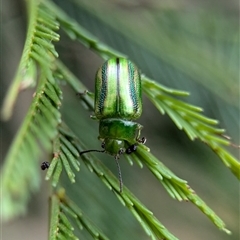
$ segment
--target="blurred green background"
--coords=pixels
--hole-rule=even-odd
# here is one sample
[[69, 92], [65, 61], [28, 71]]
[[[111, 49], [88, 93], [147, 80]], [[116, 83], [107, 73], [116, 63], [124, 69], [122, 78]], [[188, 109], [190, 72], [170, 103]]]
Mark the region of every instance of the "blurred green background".
[[[96, 1], [84, 0], [55, 0], [57, 4], [73, 18], [103, 42], [128, 56], [137, 64], [143, 73], [162, 84], [172, 88], [189, 91], [192, 95], [184, 100], [203, 108], [206, 116], [220, 120], [220, 127], [227, 129], [227, 135], [231, 136], [234, 143], [239, 144], [239, 1], [209, 1], [167, 0], [100, 0]], [[195, 207], [190, 203], [173, 201], [146, 168], [140, 169], [136, 164], [131, 167], [124, 159], [120, 161], [124, 183], [149, 208], [168, 229], [180, 239], [239, 240], [239, 184], [237, 180], [210, 149], [199, 141], [191, 142], [181, 130], [180, 132], [167, 116], [162, 116], [144, 96], [144, 112], [139, 121], [144, 127], [142, 135], [147, 137], [147, 145], [156, 156], [178, 176], [187, 180], [189, 184], [224, 221], [233, 234], [229, 236], [219, 230]], [[149, 239], [129, 212], [102, 183], [81, 164], [81, 170], [74, 185], [63, 179], [62, 184], [68, 187], [68, 193], [90, 218], [104, 230], [110, 239]], [[1, 71], [1, 102], [15, 72], [22, 52], [27, 25], [25, 1], [10, 0], [2, 2]], [[14, 220], [2, 226], [2, 235], [4, 240], [13, 239], [47, 239], [48, 217], [48, 203], [49, 187], [44, 180], [40, 193], [32, 197], [27, 216]], [[56, 45], [60, 58], [90, 90], [94, 91], [94, 77], [97, 69], [103, 61], [96, 54], [77, 42], [72, 42], [60, 29], [61, 41]], [[64, 101], [62, 108], [63, 118], [78, 136], [84, 137], [85, 144], [99, 150], [98, 131], [98, 123], [89, 119], [90, 114], [83, 109], [74, 92], [68, 86], [63, 86]], [[31, 101], [32, 91], [26, 91], [20, 95], [12, 118], [8, 123], [1, 122], [1, 159], [3, 159]], [[103, 162], [117, 175], [115, 163], [111, 157], [99, 154]], [[234, 155], [239, 158], [238, 149], [228, 148]], [[83, 230], [83, 239], [92, 239]]]

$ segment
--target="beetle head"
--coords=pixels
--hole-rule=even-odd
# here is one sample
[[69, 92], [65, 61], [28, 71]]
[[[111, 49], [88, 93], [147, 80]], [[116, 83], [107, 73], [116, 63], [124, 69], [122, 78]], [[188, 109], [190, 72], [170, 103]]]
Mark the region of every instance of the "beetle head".
[[116, 157], [120, 157], [118, 156], [122, 154], [125, 152], [124, 144], [124, 141], [123, 140], [119, 140], [108, 138], [106, 138], [102, 143], [102, 148], [104, 148], [105, 152]]

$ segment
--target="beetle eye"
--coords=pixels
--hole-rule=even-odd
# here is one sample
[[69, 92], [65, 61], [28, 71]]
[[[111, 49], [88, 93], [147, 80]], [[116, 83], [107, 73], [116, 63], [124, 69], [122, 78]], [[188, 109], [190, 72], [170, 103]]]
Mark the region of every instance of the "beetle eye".
[[132, 145], [126, 149], [126, 153], [128, 154], [132, 154], [131, 153], [136, 151], [137, 149], [137, 144], [134, 144]]
[[104, 150], [105, 148], [105, 142], [102, 142], [101, 146]]
[[120, 148], [118, 152], [119, 156], [120, 155], [124, 153], [124, 149], [122, 148]]

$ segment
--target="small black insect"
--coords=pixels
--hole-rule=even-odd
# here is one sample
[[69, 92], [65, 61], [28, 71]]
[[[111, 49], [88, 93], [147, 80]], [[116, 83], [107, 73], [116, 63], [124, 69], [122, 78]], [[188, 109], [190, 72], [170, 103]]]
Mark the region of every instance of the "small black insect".
[[50, 163], [48, 162], [42, 162], [41, 167], [42, 170], [48, 169], [50, 165]]

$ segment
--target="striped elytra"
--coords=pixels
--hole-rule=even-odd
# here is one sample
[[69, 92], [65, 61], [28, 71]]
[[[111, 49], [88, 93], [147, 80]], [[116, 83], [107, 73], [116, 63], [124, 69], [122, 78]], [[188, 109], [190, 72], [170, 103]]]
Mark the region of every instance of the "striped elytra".
[[98, 70], [96, 74], [95, 87], [95, 115], [98, 119], [115, 118], [119, 118], [127, 120], [134, 120], [140, 117], [142, 110], [142, 101], [141, 82], [140, 73], [137, 67], [130, 60], [123, 58], [112, 58], [105, 62]]

